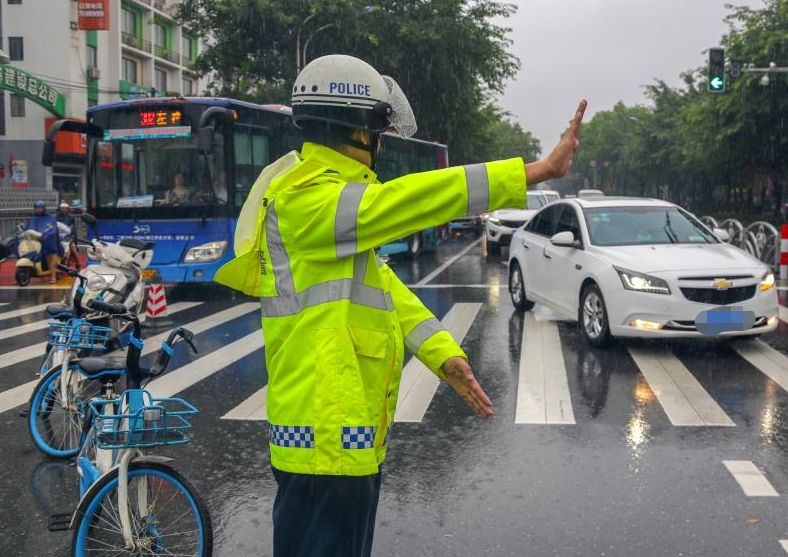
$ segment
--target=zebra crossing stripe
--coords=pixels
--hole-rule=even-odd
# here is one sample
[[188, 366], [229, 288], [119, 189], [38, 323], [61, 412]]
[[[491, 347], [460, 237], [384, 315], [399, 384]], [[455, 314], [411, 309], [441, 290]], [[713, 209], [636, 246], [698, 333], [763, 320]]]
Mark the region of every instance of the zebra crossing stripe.
[[756, 339], [752, 340], [737, 341], [733, 346], [734, 350], [742, 357], [785, 390], [788, 391], [788, 357], [787, 357], [764, 342]]
[[24, 307], [19, 309], [6, 312], [0, 314], [0, 320], [4, 320], [22, 316], [36, 313], [44, 311], [44, 309], [51, 303], [46, 303], [33, 306]]
[[[50, 321], [46, 319], [7, 329], [0, 331], [0, 340], [24, 334], [38, 330], [46, 329], [48, 326]], [[194, 307], [202, 304], [204, 302], [179, 302], [170, 306], [170, 312], [173, 313]]]
[[779, 497], [779, 493], [774, 488], [762, 472], [752, 461], [742, 460], [727, 460], [722, 462], [740, 486], [746, 496], [751, 497]]
[[0, 393], [0, 413], [10, 410], [28, 402], [39, 380], [36, 379]]
[[736, 425], [676, 356], [666, 348], [641, 345], [628, 347], [629, 352], [660, 403], [672, 424], [676, 426], [711, 426], [732, 427]]
[[151, 382], [146, 388], [156, 397], [171, 397], [234, 363], [252, 353], [263, 348], [264, 344], [261, 330], [259, 329], [217, 350], [190, 362], [174, 370]]
[[[439, 378], [414, 356], [403, 369], [399, 392], [400, 393], [395, 415], [395, 422], [421, 422], [436, 392], [440, 382]], [[456, 303], [441, 321], [443, 325], [457, 341], [461, 344], [483, 305], [479, 303]]]
[[568, 384], [566, 368], [561, 347], [557, 324], [553, 321], [537, 320], [531, 312], [526, 312], [522, 336], [515, 424], [576, 424]]
[[251, 421], [263, 421], [267, 420], [267, 385], [266, 385], [223, 416], [221, 419]]

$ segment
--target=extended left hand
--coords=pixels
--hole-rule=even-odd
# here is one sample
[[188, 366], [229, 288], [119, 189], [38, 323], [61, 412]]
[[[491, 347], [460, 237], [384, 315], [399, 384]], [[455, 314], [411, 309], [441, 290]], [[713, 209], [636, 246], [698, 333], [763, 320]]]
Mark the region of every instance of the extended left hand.
[[480, 416], [488, 417], [493, 415], [493, 409], [491, 400], [484, 391], [476, 379], [474, 375], [471, 367], [465, 359], [458, 357], [448, 359], [443, 365], [442, 369], [446, 376], [447, 382], [475, 413]]

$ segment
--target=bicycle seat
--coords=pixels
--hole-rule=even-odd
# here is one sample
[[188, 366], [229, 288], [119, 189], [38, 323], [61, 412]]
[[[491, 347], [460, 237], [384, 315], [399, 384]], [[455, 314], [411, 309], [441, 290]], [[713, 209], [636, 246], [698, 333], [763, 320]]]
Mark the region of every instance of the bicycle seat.
[[79, 360], [79, 366], [81, 371], [90, 378], [96, 377], [111, 371], [111, 374], [118, 375], [125, 373], [126, 363], [125, 357], [90, 357]]
[[62, 304], [55, 303], [47, 305], [45, 311], [47, 315], [51, 318], [58, 319], [67, 319], [72, 317], [73, 311], [73, 306]]

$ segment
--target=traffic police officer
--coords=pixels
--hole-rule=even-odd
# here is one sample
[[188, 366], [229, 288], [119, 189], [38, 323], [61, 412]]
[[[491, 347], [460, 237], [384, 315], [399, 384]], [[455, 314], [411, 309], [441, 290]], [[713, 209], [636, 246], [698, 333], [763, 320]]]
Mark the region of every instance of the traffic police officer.
[[308, 140], [299, 153], [293, 151], [266, 168], [255, 183], [242, 212], [236, 232], [236, 258], [217, 273], [216, 281], [261, 298], [268, 378], [267, 406], [271, 461], [278, 488], [273, 511], [275, 557], [369, 557], [380, 485], [380, 467], [386, 456], [396, 405], [405, 347], [452, 387], [480, 417], [493, 414], [491, 402], [476, 380], [463, 350], [422, 303], [373, 252], [375, 247], [462, 216], [478, 214], [505, 207], [524, 207], [526, 200], [526, 175], [532, 184], [565, 174], [579, 145], [577, 137], [586, 102], [582, 102], [570, 129], [548, 159], [527, 165], [520, 158], [419, 173], [380, 183], [372, 169], [383, 131], [392, 128], [407, 138], [417, 131], [408, 101], [396, 82], [355, 57], [334, 54], [311, 61], [297, 77], [292, 94], [293, 120]]

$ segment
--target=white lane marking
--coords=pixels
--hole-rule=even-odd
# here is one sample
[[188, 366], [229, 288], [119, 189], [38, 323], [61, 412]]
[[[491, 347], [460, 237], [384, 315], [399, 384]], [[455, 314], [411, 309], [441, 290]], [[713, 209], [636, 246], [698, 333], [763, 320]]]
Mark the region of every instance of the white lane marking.
[[[180, 326], [189, 330], [196, 335], [252, 312], [259, 310], [259, 303], [248, 302], [240, 304], [208, 316]], [[142, 352], [142, 356], [159, 351], [162, 342], [166, 340], [170, 333], [171, 329], [150, 337], [144, 338], [144, 347]], [[119, 355], [124, 352], [120, 350], [109, 355]], [[228, 347], [225, 347], [219, 350], [224, 350]]]
[[28, 402], [34, 389], [38, 382], [38, 380], [33, 380], [0, 393], [0, 413], [10, 410]]
[[749, 497], [779, 497], [779, 494], [769, 482], [765, 476], [753, 462], [745, 460], [725, 460], [723, 463], [742, 489], [745, 495]]
[[253, 421], [263, 421], [267, 420], [267, 386], [257, 391], [237, 406], [224, 415], [221, 419]]
[[778, 308], [778, 315], [780, 320], [784, 322], [788, 323], [788, 308], [786, 308], [781, 305]]
[[44, 310], [51, 303], [47, 303], [38, 305], [25, 307], [7, 312], [0, 313], [0, 320], [4, 320], [40, 312]]
[[733, 347], [738, 354], [788, 392], [788, 357], [787, 357], [761, 340], [755, 339], [750, 340], [738, 341], [733, 344]]
[[783, 550], [787, 553], [788, 553], [788, 540], [779, 540], [779, 542]]
[[480, 244], [483, 238], [480, 238], [470, 244], [465, 248], [445, 262], [418, 282], [417, 281], [417, 286], [423, 285], [429, 282], [473, 248]]
[[527, 311], [522, 336], [515, 424], [576, 424], [557, 325], [551, 321], [538, 321], [531, 313]]
[[[440, 379], [414, 356], [403, 369], [399, 392], [400, 393], [395, 415], [395, 421], [402, 422], [421, 422], [439, 386]], [[462, 342], [483, 304], [475, 303], [456, 303], [442, 320], [442, 324], [452, 335], [458, 343]]]
[[[47, 328], [50, 322], [50, 320], [44, 319], [39, 321], [7, 329], [0, 331], [0, 340]], [[204, 302], [178, 302], [170, 305], [170, 313], [173, 314], [202, 304]]]
[[[201, 319], [182, 325], [196, 334], [217, 325], [260, 308], [258, 303], [245, 303]], [[22, 362], [43, 355], [47, 342], [42, 342], [30, 346], [5, 353], [0, 364], [0, 370]], [[143, 355], [147, 354], [159, 349], [161, 341], [165, 340], [169, 334], [169, 330], [152, 337], [145, 338], [145, 347], [143, 351]], [[110, 355], [117, 355], [121, 352], [117, 351]]]
[[[233, 307], [208, 317], [183, 325], [196, 334], [222, 324], [259, 308], [259, 303], [245, 303]], [[0, 393], [0, 413], [27, 403], [38, 380], [34, 380]], [[145, 347], [142, 354], [145, 355], [157, 351], [160, 347], [160, 343], [168, 337], [169, 330], [153, 337], [145, 338]], [[33, 356], [24, 359], [42, 355], [46, 342], [22, 350], [32, 349], [38, 347]], [[0, 368], [7, 367], [22, 360], [16, 360], [9, 363], [0, 363]], [[232, 343], [215, 352], [230, 350], [236, 343]], [[111, 355], [120, 355], [122, 351], [116, 351]], [[167, 378], [168, 373], [160, 379]], [[258, 329], [257, 334], [262, 336]]]
[[666, 348], [638, 346], [629, 346], [628, 350], [674, 426], [718, 426], [731, 427], [736, 425], [675, 355]]
[[223, 347], [169, 372], [152, 382], [146, 387], [154, 396], [163, 397], [171, 397], [254, 352], [263, 348], [264, 342], [261, 330], [259, 329]]

